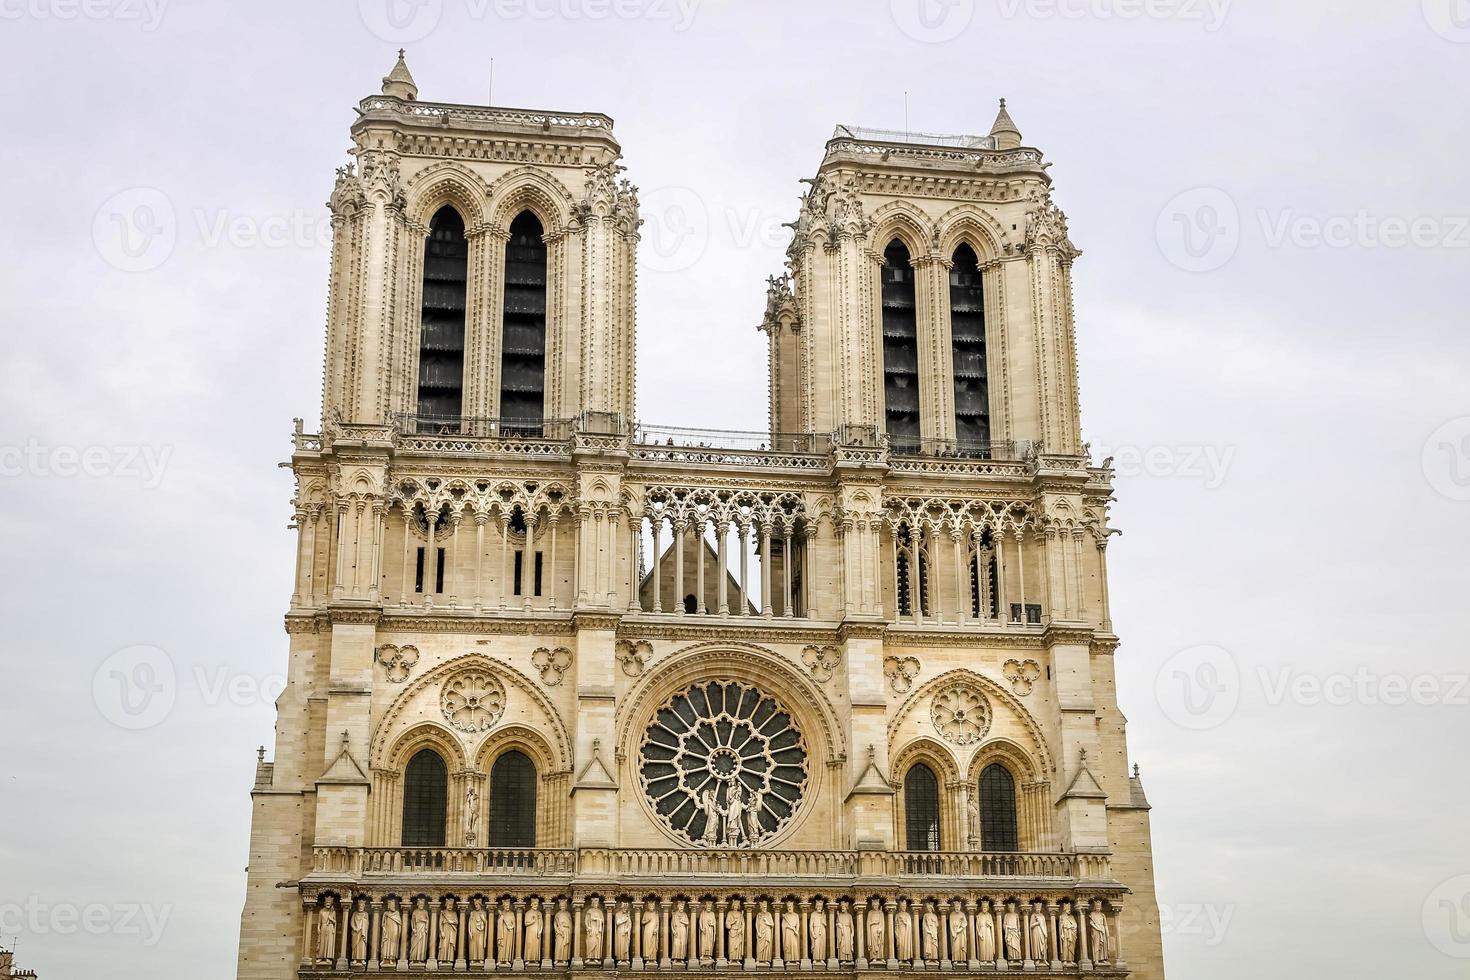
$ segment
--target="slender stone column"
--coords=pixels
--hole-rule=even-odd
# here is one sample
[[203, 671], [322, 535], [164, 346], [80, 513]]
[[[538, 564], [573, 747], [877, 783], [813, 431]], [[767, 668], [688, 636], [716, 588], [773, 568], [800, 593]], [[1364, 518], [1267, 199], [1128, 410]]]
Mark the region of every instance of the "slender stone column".
[[457, 512], [451, 515], [452, 525], [448, 566], [448, 591], [450, 595], [449, 604], [452, 609], [458, 605], [459, 579], [458, 545], [460, 528], [462, 521], [462, 515]]
[[340, 597], [344, 594], [343, 571], [346, 560], [344, 526], [346, 522], [347, 506], [345, 502], [338, 502], [335, 508], [336, 520], [333, 531], [336, 538], [336, 562], [335, 573], [333, 577], [333, 597]]
[[1106, 561], [1106, 553], [1107, 541], [1105, 537], [1098, 539], [1096, 544], [1098, 560], [1098, 574], [1101, 604], [1101, 629], [1105, 632], [1111, 632], [1112, 626], [1110, 615], [1110, 604], [1108, 586], [1108, 575]]
[[525, 538], [522, 551], [523, 555], [521, 571], [521, 593], [523, 609], [529, 611], [532, 607], [534, 552], [534, 539], [537, 520], [528, 513], [525, 517]]
[[717, 574], [718, 604], [717, 609], [720, 616], [729, 616], [728, 588], [727, 590], [728, 572], [727, 540], [730, 525], [727, 521], [721, 520], [716, 522], [716, 530], [718, 537], [718, 569]]
[[1018, 528], [1016, 534], [1019, 600], [1021, 607], [1021, 616], [1020, 621], [1022, 626], [1026, 625], [1028, 621], [1026, 607], [1026, 590], [1024, 557], [1025, 547], [1024, 531]]
[[353, 549], [352, 594], [355, 598], [363, 595], [362, 581], [363, 555], [363, 518], [367, 505], [362, 501], [356, 501], [353, 510]]
[[438, 587], [437, 574], [436, 529], [439, 515], [435, 512], [428, 515], [427, 520], [428, 531], [424, 567], [424, 586], [423, 590], [426, 596], [431, 596], [437, 593]]
[[740, 546], [740, 583], [739, 606], [738, 614], [742, 616], [747, 615], [749, 610], [748, 589], [749, 558], [748, 553], [748, 533], [749, 528], [747, 524], [737, 522], [736, 528]]
[[684, 601], [684, 549], [687, 524], [681, 520], [675, 522], [673, 538], [675, 555], [675, 570], [674, 574], [676, 593], [674, 597], [675, 611], [677, 615], [684, 615], [686, 611]]
[[660, 582], [661, 578], [661, 537], [664, 519], [660, 516], [651, 520], [652, 529], [653, 547], [651, 570], [653, 597], [653, 613], [662, 613]]
[[695, 546], [697, 566], [696, 585], [696, 612], [703, 615], [709, 614], [705, 585], [705, 543], [706, 518], [699, 518], [695, 530]]
[[488, 520], [488, 514], [482, 513], [475, 513], [476, 529], [475, 581], [474, 598], [474, 611], [478, 613], [483, 610], [483, 572], [484, 534], [485, 526]]
[[783, 576], [784, 580], [783, 603], [783, 617], [788, 618], [794, 617], [793, 600], [792, 577], [791, 565], [793, 560], [792, 543], [792, 529], [789, 523], [784, 527], [783, 542]]
[[770, 539], [771, 525], [763, 523], [760, 528], [761, 560], [762, 617], [768, 618], [772, 617], [771, 589], [771, 574]]
[[627, 514], [630, 548], [628, 555], [629, 571], [629, 586], [627, 610], [635, 613], [641, 611], [641, 598], [639, 594], [640, 579], [642, 518], [631, 513]]
[[509, 535], [510, 515], [502, 511], [499, 516], [499, 521], [501, 533], [501, 572], [499, 578], [499, 607], [502, 611], [506, 611], [509, 596], [511, 592], [509, 577]]
[[556, 600], [557, 592], [556, 588], [558, 580], [557, 573], [557, 551], [560, 516], [559, 512], [550, 515], [550, 547], [548, 561], [543, 571], [543, 593], [548, 599], [548, 608], [555, 609], [557, 605]]

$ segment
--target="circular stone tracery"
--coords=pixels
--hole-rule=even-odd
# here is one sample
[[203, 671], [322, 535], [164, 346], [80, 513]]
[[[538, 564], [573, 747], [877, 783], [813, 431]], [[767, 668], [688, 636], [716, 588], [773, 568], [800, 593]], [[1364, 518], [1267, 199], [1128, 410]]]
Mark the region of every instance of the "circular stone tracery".
[[806, 789], [808, 766], [804, 740], [789, 713], [774, 699], [748, 684], [715, 681], [694, 685], [659, 708], [646, 731], [640, 751], [640, 776], [651, 808], [673, 833], [699, 846], [750, 847], [779, 832], [793, 816]]

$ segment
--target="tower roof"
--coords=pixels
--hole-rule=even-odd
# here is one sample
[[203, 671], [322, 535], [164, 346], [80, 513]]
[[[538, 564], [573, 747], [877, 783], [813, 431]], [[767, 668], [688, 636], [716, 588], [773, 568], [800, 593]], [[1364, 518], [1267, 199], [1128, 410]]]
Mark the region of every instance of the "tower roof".
[[998, 113], [990, 132], [998, 149], [1011, 149], [1021, 145], [1022, 135], [1006, 108], [1006, 100], [1001, 98]]
[[399, 49], [397, 63], [390, 72], [382, 81], [382, 94], [398, 98], [408, 101], [415, 101], [418, 93], [417, 86], [406, 64], [404, 49]]

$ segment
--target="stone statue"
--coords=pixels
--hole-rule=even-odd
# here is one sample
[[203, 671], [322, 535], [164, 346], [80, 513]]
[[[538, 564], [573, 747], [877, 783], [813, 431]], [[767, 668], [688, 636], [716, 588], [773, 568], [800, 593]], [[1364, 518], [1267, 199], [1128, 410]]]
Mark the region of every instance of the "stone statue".
[[605, 918], [600, 898], [595, 896], [590, 899], [584, 914], [584, 935], [585, 941], [584, 960], [601, 961], [603, 957]]
[[338, 921], [337, 898], [331, 894], [324, 898], [318, 914], [317, 933], [317, 960], [330, 962], [335, 960], [336, 952]]
[[827, 915], [824, 900], [817, 898], [809, 915], [808, 930], [812, 959], [818, 961], [827, 959], [829, 954], [826, 919]]
[[835, 923], [837, 957], [841, 962], [848, 963], [853, 962], [855, 958], [855, 926], [848, 900], [844, 898], [840, 900]]
[[1108, 925], [1101, 899], [1094, 899], [1087, 915], [1088, 936], [1092, 962], [1096, 964], [1108, 963], [1110, 958]]
[[641, 939], [640, 950], [643, 959], [650, 961], [656, 961], [659, 957], [659, 934], [660, 930], [659, 911], [656, 903], [650, 899], [645, 904], [642, 919]]
[[700, 958], [704, 960], [714, 960], [716, 952], [716, 937], [717, 927], [716, 914], [711, 900], [706, 899], [700, 909], [698, 919]]
[[750, 802], [745, 812], [746, 818], [746, 841], [752, 846], [758, 843], [763, 834], [759, 818], [764, 804], [764, 794], [761, 790], [757, 789], [752, 791]]
[[745, 920], [744, 911], [739, 899], [735, 899], [731, 903], [726, 919], [727, 925], [727, 958], [735, 963], [743, 960], [745, 956]]
[[705, 824], [701, 839], [703, 844], [712, 846], [718, 843], [719, 827], [719, 813], [720, 809], [717, 802], [714, 787], [709, 787], [704, 790], [698, 805], [705, 817]]
[[562, 897], [558, 902], [553, 922], [553, 936], [555, 961], [559, 963], [570, 963], [573, 945], [573, 919], [568, 906], [568, 899]]
[[542, 918], [542, 910], [539, 898], [532, 898], [529, 902], [525, 915], [524, 938], [522, 950], [522, 959], [533, 962], [539, 962], [543, 956], [542, 948], [544, 924]]
[[1017, 961], [1023, 959], [1022, 948], [1022, 932], [1021, 921], [1014, 902], [1009, 902], [1002, 919], [1002, 927], [1006, 960]]
[[913, 915], [907, 900], [902, 900], [899, 904], [895, 914], [895, 942], [897, 949], [897, 959], [903, 962], [911, 962], [914, 958], [913, 923]]
[[511, 964], [515, 958], [515, 938], [517, 927], [516, 914], [510, 899], [505, 897], [500, 904], [496, 919], [496, 954], [497, 964]]
[[381, 922], [379, 942], [379, 956], [381, 961], [387, 964], [394, 964], [399, 959], [403, 927], [402, 915], [396, 899], [390, 897], [385, 904]]
[[368, 956], [369, 924], [370, 920], [366, 898], [358, 898], [355, 904], [350, 924], [351, 932], [352, 960], [358, 962], [365, 962]]
[[676, 902], [670, 918], [670, 959], [681, 961], [688, 959], [689, 915], [683, 899]]
[[955, 900], [952, 904], [948, 920], [950, 944], [950, 957], [954, 962], [969, 961], [969, 939], [968, 935], [969, 927], [968, 918], [962, 904], [959, 900]]
[[471, 899], [471, 908], [468, 915], [466, 940], [468, 961], [472, 963], [483, 962], [486, 956], [488, 943], [487, 936], [489, 925], [488, 915], [481, 897], [476, 896]]
[[1037, 900], [1033, 904], [1029, 922], [1029, 937], [1032, 959], [1038, 962], [1045, 962], [1050, 960], [1048, 926], [1043, 903]]
[[1060, 961], [1069, 965], [1077, 962], [1077, 943], [1079, 926], [1070, 903], [1065, 903], [1061, 912], [1058, 923], [1058, 935], [1059, 955]]
[[939, 917], [932, 902], [926, 902], [922, 916], [922, 951], [924, 960], [932, 962], [939, 960], [940, 946]]
[[755, 944], [755, 958], [758, 962], [769, 963], [773, 959], [774, 931], [774, 918], [766, 899], [760, 899], [754, 918]]
[[624, 900], [618, 902], [614, 914], [614, 960], [622, 962], [631, 962], [632, 928], [632, 919], [631, 910], [628, 902]]
[[476, 845], [479, 816], [478, 793], [472, 785], [466, 790], [464, 821], [465, 831], [464, 838], [466, 847], [472, 847]]
[[730, 791], [728, 805], [719, 811], [725, 820], [726, 844], [732, 847], [741, 846], [744, 842], [746, 805], [743, 784], [737, 779]]
[[996, 940], [993, 917], [987, 904], [983, 904], [976, 920], [976, 958], [983, 963], [992, 963], [997, 959]]
[[794, 901], [788, 900], [781, 917], [782, 949], [782, 958], [789, 962], [799, 961], [802, 957], [800, 947], [800, 917], [796, 910]]
[[439, 914], [438, 921], [439, 940], [437, 958], [440, 963], [453, 963], [456, 957], [458, 945], [459, 919], [456, 899], [448, 898]]
[[886, 959], [884, 939], [884, 914], [880, 903], [874, 902], [869, 907], [866, 919], [866, 945], [865, 952], [869, 961], [876, 961]]
[[409, 959], [411, 963], [424, 963], [428, 958], [431, 921], [425, 898], [416, 898], [410, 918], [410, 932]]

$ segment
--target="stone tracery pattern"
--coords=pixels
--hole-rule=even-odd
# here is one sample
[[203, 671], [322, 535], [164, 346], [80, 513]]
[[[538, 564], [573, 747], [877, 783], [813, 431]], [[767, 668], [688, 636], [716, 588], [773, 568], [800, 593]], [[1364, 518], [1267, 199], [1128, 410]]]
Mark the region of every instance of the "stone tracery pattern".
[[556, 686], [560, 684], [566, 671], [572, 663], [572, 653], [567, 647], [557, 647], [553, 649], [542, 647], [533, 651], [532, 662], [540, 674], [543, 682], [548, 686]]
[[977, 742], [989, 731], [992, 714], [988, 700], [979, 689], [969, 684], [959, 683], [947, 687], [936, 693], [931, 705], [931, 719], [935, 728], [942, 737], [954, 744], [964, 746]]
[[1003, 666], [1003, 674], [1010, 683], [1014, 692], [1019, 695], [1024, 696], [1028, 695], [1032, 690], [1036, 681], [1041, 676], [1041, 667], [1035, 660], [1031, 659], [1020, 661], [1013, 659], [1008, 659]]
[[473, 734], [485, 731], [494, 726], [504, 712], [506, 697], [504, 688], [496, 678], [488, 672], [477, 670], [466, 670], [446, 680], [441, 690], [440, 705], [445, 718], [454, 728]]
[[376, 658], [383, 667], [388, 681], [395, 683], [404, 683], [419, 659], [419, 651], [412, 645], [400, 647], [393, 644], [385, 644], [377, 648]]
[[648, 726], [640, 751], [640, 776], [651, 808], [671, 831], [698, 846], [753, 847], [780, 831], [791, 820], [807, 788], [808, 758], [804, 740], [791, 715], [774, 699], [749, 684], [715, 681], [692, 686], [663, 705]]

